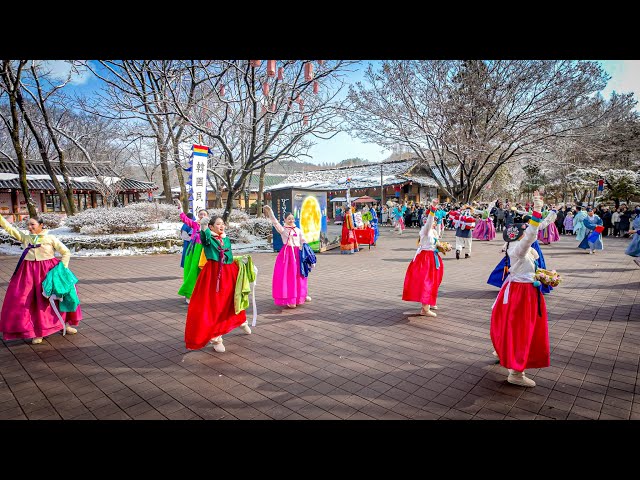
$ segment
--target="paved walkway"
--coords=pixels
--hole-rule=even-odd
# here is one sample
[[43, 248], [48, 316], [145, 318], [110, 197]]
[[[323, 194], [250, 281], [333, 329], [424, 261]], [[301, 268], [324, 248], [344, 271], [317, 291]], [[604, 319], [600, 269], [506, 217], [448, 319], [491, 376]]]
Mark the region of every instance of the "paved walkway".
[[[563, 274], [566, 281], [547, 297], [551, 346], [551, 368], [526, 371], [538, 384], [531, 390], [506, 383], [506, 370], [494, 363], [489, 335], [490, 310], [498, 290], [484, 283], [490, 271], [501, 257], [499, 240], [473, 243], [473, 258], [459, 261], [450, 253], [443, 262], [445, 270], [437, 319], [415, 316], [420, 306], [401, 301], [403, 276], [416, 248], [417, 230], [407, 230], [401, 238], [384, 227], [378, 246], [351, 256], [340, 255], [338, 249], [319, 255], [319, 265], [311, 274], [309, 284], [313, 301], [292, 311], [274, 307], [270, 294], [274, 252], [253, 255], [259, 270], [257, 297], [259, 317], [252, 336], [236, 330], [225, 337], [226, 353], [217, 355], [211, 347], [188, 353], [182, 343], [187, 306], [176, 294], [182, 278], [178, 255], [71, 259], [71, 267], [81, 280], [80, 293], [85, 317], [76, 336], [55, 334], [39, 345], [18, 341], [0, 343], [0, 419], [486, 419], [640, 419], [640, 385], [637, 378], [640, 353], [640, 270], [623, 251], [629, 240], [605, 238], [605, 252], [590, 256], [577, 249], [574, 237], [565, 237], [557, 244], [543, 247], [548, 265]], [[4, 291], [18, 258], [0, 257], [0, 288]], [[446, 232], [445, 239], [453, 243], [453, 232]]]

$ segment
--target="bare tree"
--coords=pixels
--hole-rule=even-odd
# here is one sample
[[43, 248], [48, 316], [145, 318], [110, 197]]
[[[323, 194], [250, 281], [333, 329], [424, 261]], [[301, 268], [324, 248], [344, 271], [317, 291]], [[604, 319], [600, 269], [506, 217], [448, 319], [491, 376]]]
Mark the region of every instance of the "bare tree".
[[[103, 94], [98, 96], [98, 101], [91, 105], [85, 101], [85, 108], [111, 118], [132, 121], [150, 129], [150, 133], [139, 133], [144, 136], [150, 135], [155, 141], [158, 150], [162, 181], [167, 203], [172, 203], [169, 163], [169, 156], [172, 151], [174, 162], [178, 161], [177, 148], [184, 130], [184, 121], [182, 117], [177, 117], [171, 109], [172, 104], [169, 100], [168, 87], [171, 83], [178, 83], [186, 89], [186, 100], [183, 107], [188, 113], [193, 103], [189, 98], [189, 92], [195, 92], [197, 88], [197, 75], [194, 71], [196, 62], [187, 62], [168, 60], [157, 61], [153, 60], [109, 60], [99, 62], [101, 68], [96, 68], [87, 61], [86, 65], [105, 85]], [[181, 165], [176, 165], [176, 172], [180, 184], [183, 206], [187, 203], [186, 193]], [[189, 68], [193, 71], [185, 73]]]
[[[129, 157], [127, 148], [129, 143], [122, 145], [119, 135], [119, 125], [113, 120], [86, 113], [75, 113], [67, 115], [64, 122], [60, 122], [52, 126], [55, 132], [61, 136], [61, 145], [68, 153], [69, 158], [78, 161], [83, 160], [87, 162], [94, 173], [94, 177], [86, 179], [96, 184], [96, 189], [102, 194], [107, 207], [112, 206], [121, 190], [121, 174]], [[117, 175], [105, 174], [105, 169], [103, 165], [107, 167]]]
[[[338, 116], [340, 105], [336, 98], [344, 82], [342, 76], [352, 62], [344, 61], [278, 61], [278, 75], [269, 75], [266, 68], [270, 62], [265, 62], [260, 66], [245, 60], [199, 62], [190, 74], [197, 75], [198, 87], [192, 103], [185, 103], [187, 87], [182, 83], [171, 83], [169, 90], [172, 96], [176, 113], [196, 131], [201, 134], [210, 147], [214, 163], [207, 171], [217, 177], [228, 193], [223, 218], [228, 218], [233, 202], [250, 174], [277, 160], [298, 158], [305, 155], [314, 138], [330, 138], [340, 131]], [[317, 72], [309, 75], [314, 64]]]
[[3, 60], [0, 72], [0, 77], [2, 80], [2, 89], [5, 95], [8, 97], [10, 114], [8, 115], [0, 114], [2, 120], [9, 132], [19, 165], [19, 176], [21, 188], [25, 199], [30, 217], [37, 217], [37, 212], [36, 205], [32, 197], [28, 186], [26, 161], [25, 152], [21, 140], [21, 125], [22, 121], [19, 103], [22, 102], [20, 83], [21, 79], [27, 60], [11, 61], [13, 60]]
[[536, 61], [532, 60], [464, 61], [384, 61], [381, 70], [368, 69], [365, 76], [366, 83], [359, 82], [349, 91], [349, 108], [344, 112], [351, 125], [351, 132], [361, 138], [388, 148], [401, 144], [408, 146], [424, 165], [436, 172], [435, 178], [441, 188], [456, 200], [469, 201], [476, 197], [501, 166], [525, 157], [537, 157], [557, 139], [582, 135], [585, 130], [607, 118], [611, 109], [602, 109], [603, 99], [593, 95], [605, 87], [608, 78], [598, 63], [589, 61]]
[[[77, 72], [72, 61], [70, 63], [72, 67], [67, 76], [62, 82], [54, 82], [42, 63], [30, 60], [30, 76], [24, 76], [20, 87], [32, 98], [28, 105], [24, 100], [19, 102], [23, 116], [38, 146], [39, 153], [65, 211], [70, 216], [74, 215], [76, 211], [72, 186], [66, 163], [65, 155], [53, 126], [52, 110], [56, 110], [56, 105], [62, 117], [67, 112], [69, 103], [59, 95], [62, 89], [70, 82], [72, 77]], [[63, 179], [65, 183], [65, 189], [61, 185], [55, 172], [51, 161], [50, 144], [54, 147]]]

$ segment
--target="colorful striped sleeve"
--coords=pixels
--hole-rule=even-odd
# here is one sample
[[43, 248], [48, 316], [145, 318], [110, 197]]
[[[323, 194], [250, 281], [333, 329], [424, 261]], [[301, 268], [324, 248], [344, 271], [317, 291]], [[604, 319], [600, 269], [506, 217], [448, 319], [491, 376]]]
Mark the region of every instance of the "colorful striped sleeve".
[[531, 215], [531, 217], [529, 221], [529, 224], [535, 227], [539, 226], [540, 223], [542, 218], [542, 213], [540, 212], [533, 211]]

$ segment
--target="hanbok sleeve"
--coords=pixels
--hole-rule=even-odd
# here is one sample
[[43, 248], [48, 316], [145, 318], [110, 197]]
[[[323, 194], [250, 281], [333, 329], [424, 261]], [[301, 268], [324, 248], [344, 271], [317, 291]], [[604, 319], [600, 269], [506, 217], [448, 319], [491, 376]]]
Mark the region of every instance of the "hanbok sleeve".
[[523, 238], [519, 241], [517, 246], [514, 251], [513, 256], [520, 257], [524, 257], [527, 253], [529, 249], [537, 238], [538, 231], [541, 220], [541, 213], [534, 211], [527, 227], [524, 233]]
[[0, 226], [12, 237], [24, 243], [28, 239], [28, 235], [26, 235], [19, 230], [14, 227], [0, 214]]

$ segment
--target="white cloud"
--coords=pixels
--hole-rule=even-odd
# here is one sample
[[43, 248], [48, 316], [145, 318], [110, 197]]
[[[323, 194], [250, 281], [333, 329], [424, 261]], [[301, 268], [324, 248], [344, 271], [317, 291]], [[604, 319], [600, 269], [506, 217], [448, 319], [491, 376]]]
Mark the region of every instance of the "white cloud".
[[[52, 77], [59, 80], [66, 80], [73, 67], [69, 62], [61, 60], [48, 60], [42, 62], [43, 68], [51, 73]], [[73, 85], [83, 85], [91, 78], [92, 74], [89, 70], [83, 67], [77, 67], [77, 72], [73, 73], [70, 82]]]

